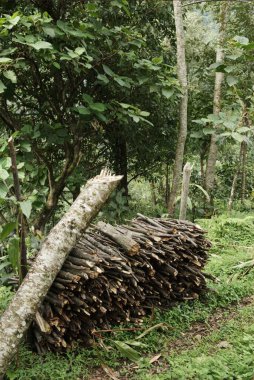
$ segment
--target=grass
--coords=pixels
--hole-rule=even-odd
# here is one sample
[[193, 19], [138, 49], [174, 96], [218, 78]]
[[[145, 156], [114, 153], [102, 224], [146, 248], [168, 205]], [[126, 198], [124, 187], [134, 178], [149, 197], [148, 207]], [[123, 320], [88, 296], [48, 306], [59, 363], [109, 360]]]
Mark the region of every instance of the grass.
[[[218, 278], [218, 282], [209, 284], [211, 290], [202, 300], [180, 304], [168, 311], [164, 312], [156, 311], [153, 320], [149, 317], [143, 321], [142, 327], [147, 328], [162, 323], [167, 324], [168, 328], [156, 328], [139, 340], [141, 345], [134, 347], [136, 354], [135, 372], [129, 373], [130, 361], [126, 359], [128, 352], [119, 349], [115, 341], [125, 342], [135, 339], [141, 333], [133, 332], [115, 332], [109, 336], [106, 333], [102, 343], [89, 350], [80, 348], [74, 351], [70, 351], [64, 356], [50, 353], [42, 357], [30, 352], [25, 346], [21, 348], [17, 359], [12, 365], [7, 374], [7, 380], [85, 380], [94, 368], [104, 364], [135, 380], [200, 379], [204, 380], [209, 379], [253, 379], [254, 319], [254, 305], [239, 309], [237, 316], [231, 321], [225, 322], [219, 330], [215, 331], [189, 350], [169, 355], [169, 349], [194, 322], [207, 322], [210, 316], [220, 308], [226, 308], [233, 303], [238, 303], [242, 298], [253, 294], [254, 269], [246, 275], [234, 266], [239, 263], [254, 259], [254, 217], [238, 214], [234, 217], [222, 216], [209, 220], [201, 220], [197, 222], [208, 230], [208, 235], [214, 243], [206, 270]], [[162, 355], [163, 359], [159, 373], [151, 375], [154, 365], [149, 363], [149, 358], [158, 353]], [[9, 292], [0, 287], [0, 309], [5, 307], [10, 296]], [[228, 341], [228, 347], [221, 349], [217, 344], [222, 341]]]
[[[164, 354], [169, 364], [170, 369], [158, 375], [153, 375], [153, 380], [186, 380], [190, 379], [201, 380], [206, 380], [253, 379], [254, 373], [254, 305], [238, 310], [237, 318], [224, 324], [219, 330], [203, 338], [201, 343], [188, 350], [168, 356]], [[140, 374], [135, 376], [135, 380], [146, 380], [151, 379], [150, 375], [140, 371]]]

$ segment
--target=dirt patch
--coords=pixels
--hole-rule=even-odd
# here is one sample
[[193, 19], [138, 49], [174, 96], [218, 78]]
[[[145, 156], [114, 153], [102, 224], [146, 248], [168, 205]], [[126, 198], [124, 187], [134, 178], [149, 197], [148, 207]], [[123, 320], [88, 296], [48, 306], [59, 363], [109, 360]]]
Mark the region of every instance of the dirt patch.
[[210, 316], [206, 322], [199, 322], [192, 324], [189, 330], [181, 334], [181, 337], [171, 342], [169, 349], [169, 353], [185, 350], [190, 348], [195, 345], [205, 337], [214, 331], [219, 329], [223, 323], [227, 322], [235, 318], [237, 314], [239, 308], [245, 307], [252, 304], [254, 301], [254, 296], [250, 296], [242, 299], [240, 303], [232, 305], [226, 308], [217, 309], [215, 313]]
[[[221, 325], [235, 318], [238, 312], [239, 308], [247, 307], [254, 303], [254, 295], [242, 299], [239, 303], [233, 304], [226, 308], [222, 308], [218, 309], [210, 316], [206, 322], [201, 322], [193, 323], [189, 330], [181, 334], [181, 337], [169, 343], [169, 349], [168, 354], [189, 349], [199, 343], [204, 337], [219, 329]], [[133, 363], [125, 364], [125, 371], [129, 374], [124, 377], [120, 375], [121, 369], [119, 367], [119, 372], [113, 370], [106, 366], [101, 367], [94, 370], [88, 380], [129, 380], [138, 367]], [[152, 364], [154, 365], [149, 372], [151, 376], [155, 374], [163, 372], [168, 367], [168, 363], [162, 356]]]

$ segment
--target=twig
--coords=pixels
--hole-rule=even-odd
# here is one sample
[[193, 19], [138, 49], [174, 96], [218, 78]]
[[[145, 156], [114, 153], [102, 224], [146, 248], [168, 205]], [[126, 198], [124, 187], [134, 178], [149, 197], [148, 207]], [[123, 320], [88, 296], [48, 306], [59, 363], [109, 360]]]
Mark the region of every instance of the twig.
[[17, 201], [20, 201], [21, 199], [20, 183], [19, 182], [18, 172], [16, 158], [16, 151], [14, 145], [13, 139], [11, 136], [8, 141], [8, 143], [11, 159], [12, 165], [11, 167], [13, 176], [14, 184], [14, 188], [15, 194]]
[[92, 335], [96, 335], [101, 333], [114, 332], [132, 331], [141, 331], [145, 329], [145, 327], [141, 328], [126, 328], [112, 329], [96, 330], [92, 331]]

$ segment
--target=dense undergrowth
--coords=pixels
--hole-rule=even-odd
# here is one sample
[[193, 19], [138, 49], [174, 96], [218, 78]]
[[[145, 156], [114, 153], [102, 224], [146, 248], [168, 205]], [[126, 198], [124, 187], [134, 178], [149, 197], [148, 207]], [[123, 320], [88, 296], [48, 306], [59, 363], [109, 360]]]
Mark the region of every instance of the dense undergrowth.
[[[57, 355], [50, 353], [44, 356], [39, 356], [25, 347], [21, 348], [7, 375], [7, 380], [70, 380], [87, 379], [92, 370], [104, 364], [120, 372], [120, 375], [139, 380], [146, 380], [152, 378], [156, 380], [179, 379], [252, 379], [254, 371], [252, 362], [254, 345], [253, 335], [254, 329], [253, 307], [240, 310], [237, 318], [225, 324], [217, 331], [205, 338], [195, 347], [190, 350], [175, 354], [169, 354], [170, 348], [173, 344], [175, 339], [179, 338], [194, 322], [206, 322], [211, 314], [220, 308], [226, 308], [233, 303], [238, 303], [242, 298], [253, 294], [254, 271], [251, 266], [247, 271], [236, 266], [240, 263], [254, 260], [254, 216], [239, 213], [229, 217], [225, 215], [216, 217], [211, 220], [198, 220], [199, 224], [208, 230], [208, 236], [213, 242], [209, 262], [205, 270], [217, 278], [216, 282], [209, 282], [210, 291], [202, 300], [180, 304], [168, 311], [155, 311], [154, 315], [147, 317], [140, 326], [147, 333], [137, 340], [142, 331], [136, 332], [125, 331], [104, 334], [91, 350], [80, 348], [69, 352], [65, 355]], [[161, 354], [162, 365], [160, 374], [150, 376], [154, 364], [149, 363], [150, 358], [157, 354]], [[0, 311], [5, 308], [10, 298], [10, 291], [3, 287], [0, 291]], [[222, 350], [215, 345], [222, 340], [228, 340], [228, 346]], [[135, 363], [135, 373], [129, 371], [131, 361], [126, 358], [132, 358]], [[125, 343], [132, 342], [126, 349]], [[155, 326], [156, 328], [147, 331], [147, 329]]]

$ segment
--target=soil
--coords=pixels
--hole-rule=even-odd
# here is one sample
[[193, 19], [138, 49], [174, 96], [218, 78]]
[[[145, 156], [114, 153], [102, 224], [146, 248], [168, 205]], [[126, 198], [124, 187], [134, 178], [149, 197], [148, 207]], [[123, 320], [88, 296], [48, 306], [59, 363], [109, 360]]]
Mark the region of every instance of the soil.
[[[183, 351], [191, 348], [200, 342], [205, 337], [211, 333], [219, 329], [221, 325], [235, 318], [238, 312], [239, 308], [247, 307], [254, 303], [254, 295], [243, 298], [238, 304], [232, 304], [226, 308], [219, 308], [210, 316], [206, 322], [199, 322], [193, 323], [189, 330], [181, 334], [181, 337], [169, 343], [168, 354], [175, 352]], [[116, 371], [106, 366], [94, 369], [88, 380], [128, 380], [138, 367], [135, 363], [131, 363], [127, 366], [125, 366], [126, 373], [130, 374], [123, 377]], [[151, 371], [151, 376], [154, 374], [165, 370], [168, 365], [162, 357], [158, 357], [158, 360], [154, 361]], [[154, 358], [156, 358], [155, 354]]]

